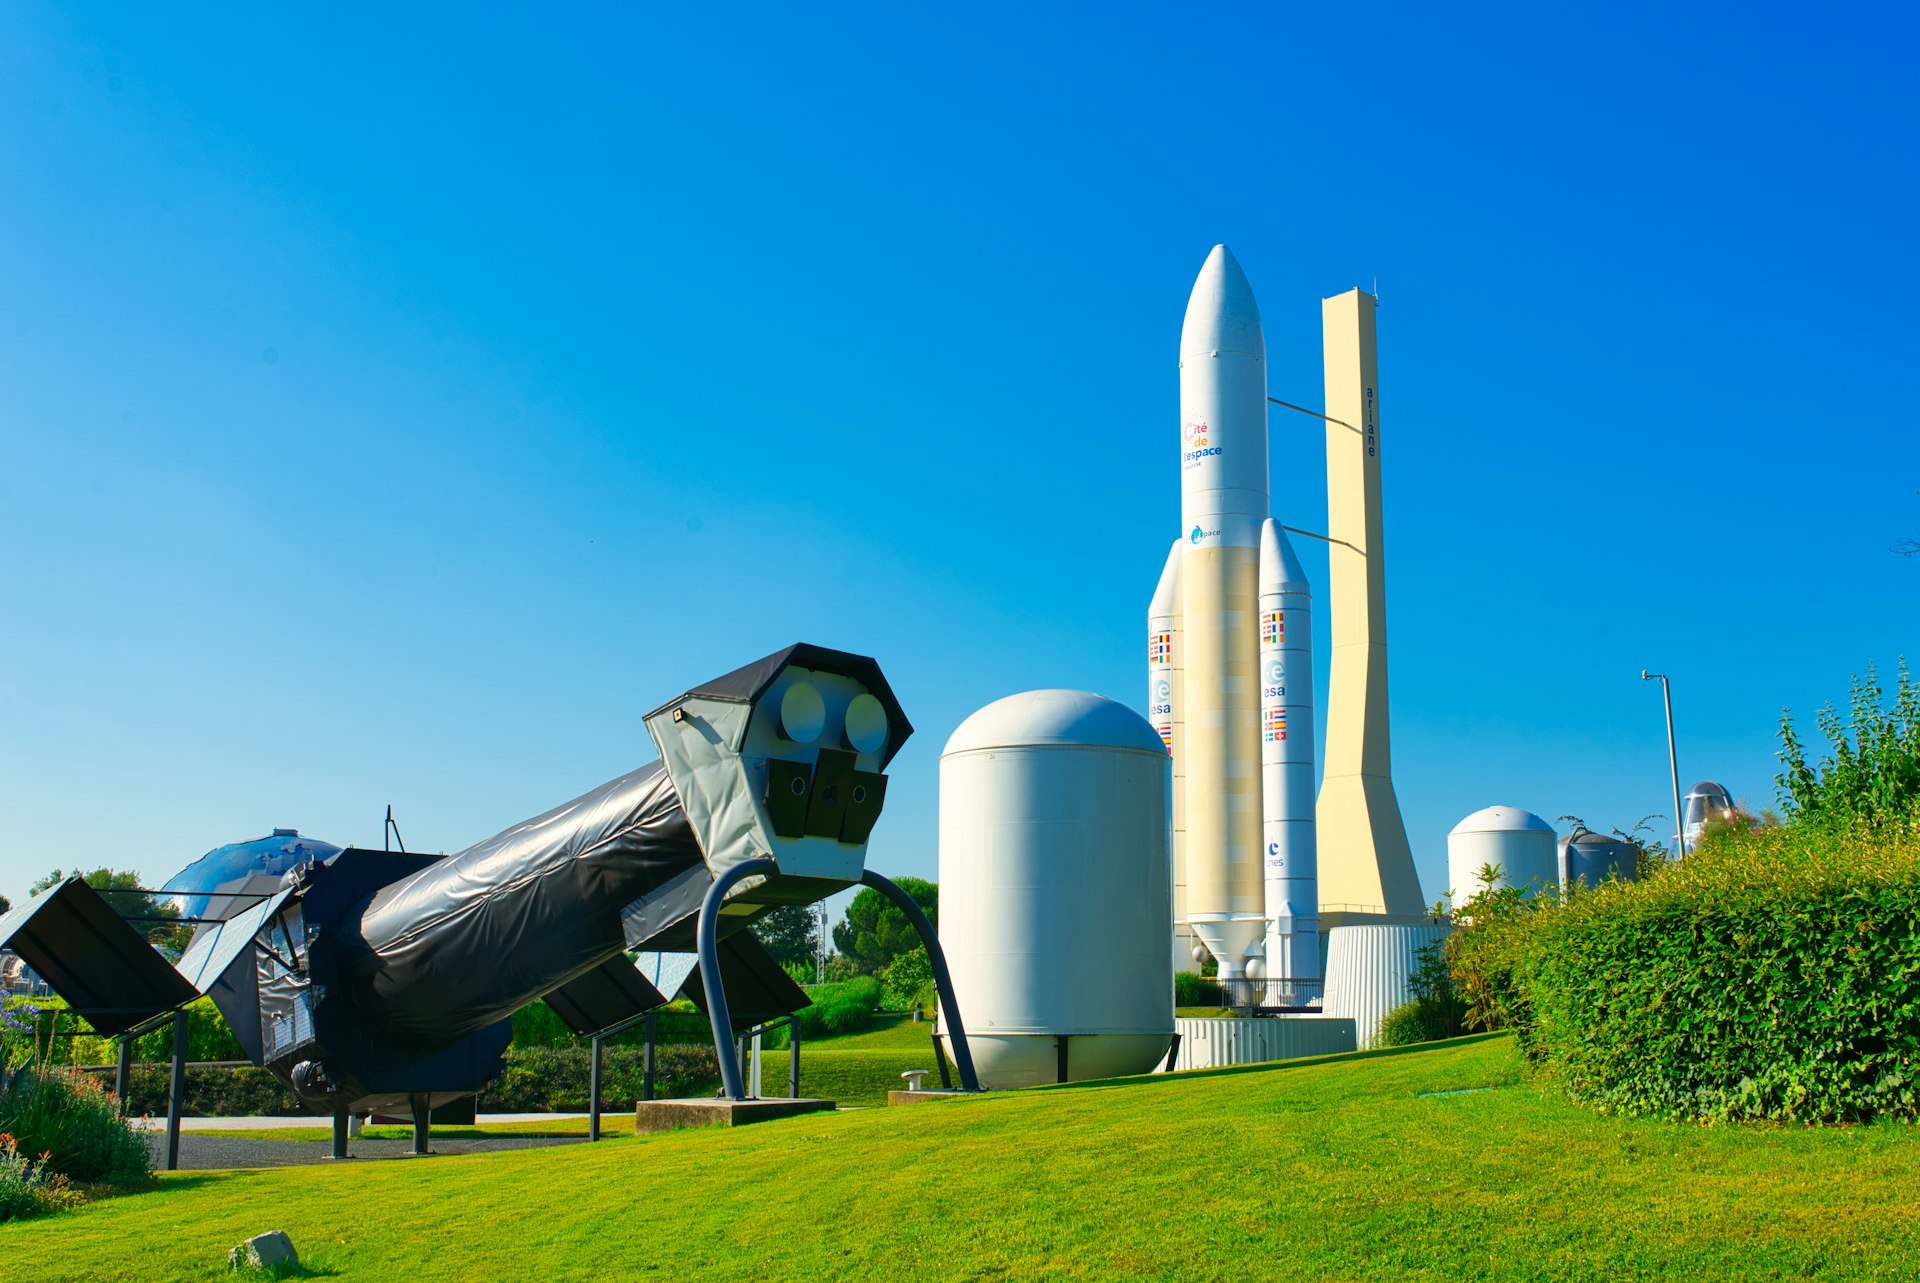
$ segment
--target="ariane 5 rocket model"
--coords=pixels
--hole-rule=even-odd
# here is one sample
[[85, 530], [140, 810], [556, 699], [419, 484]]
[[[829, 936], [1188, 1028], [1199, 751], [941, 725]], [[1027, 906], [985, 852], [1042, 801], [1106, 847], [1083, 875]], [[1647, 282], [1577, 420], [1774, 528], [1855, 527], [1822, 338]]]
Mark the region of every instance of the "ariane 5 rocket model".
[[1256, 997], [1252, 982], [1265, 978], [1264, 999], [1279, 1005], [1300, 1005], [1318, 995], [1321, 975], [1316, 871], [1310, 589], [1285, 533], [1270, 516], [1265, 341], [1258, 308], [1245, 274], [1225, 245], [1214, 247], [1192, 288], [1180, 343], [1181, 525], [1148, 612], [1150, 715], [1172, 755], [1176, 918], [1217, 962], [1219, 978], [1238, 1001]]

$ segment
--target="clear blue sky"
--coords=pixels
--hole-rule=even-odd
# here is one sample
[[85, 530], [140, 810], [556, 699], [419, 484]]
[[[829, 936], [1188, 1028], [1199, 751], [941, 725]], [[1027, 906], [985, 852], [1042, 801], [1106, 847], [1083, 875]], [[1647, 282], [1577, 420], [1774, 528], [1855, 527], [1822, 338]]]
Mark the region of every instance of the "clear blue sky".
[[[336, 842], [377, 843], [389, 801], [413, 847], [455, 850], [652, 758], [639, 714], [698, 680], [802, 638], [878, 656], [920, 731], [899, 760], [871, 861], [886, 873], [934, 874], [938, 749], [971, 709], [1022, 688], [1074, 685], [1143, 704], [1143, 614], [1178, 519], [1176, 343], [1186, 291], [1211, 244], [1230, 242], [1259, 292], [1277, 396], [1320, 404], [1319, 298], [1378, 279], [1395, 776], [1429, 900], [1444, 890], [1444, 833], [1463, 814], [1498, 801], [1609, 826], [1670, 809], [1656, 668], [1674, 675], [1682, 772], [1768, 804], [1779, 709], [1810, 713], [1871, 661], [1887, 669], [1920, 635], [1920, 568], [1888, 547], [1920, 532], [1911, 18], [1890, 7], [1380, 7], [1262, 5], [869, 7], [113, 7], [19, 3], [0, 9], [0, 893], [58, 865], [134, 867], [157, 881], [212, 846], [289, 824]], [[1324, 529], [1324, 456], [1314, 421], [1275, 414], [1275, 509], [1290, 525]]]

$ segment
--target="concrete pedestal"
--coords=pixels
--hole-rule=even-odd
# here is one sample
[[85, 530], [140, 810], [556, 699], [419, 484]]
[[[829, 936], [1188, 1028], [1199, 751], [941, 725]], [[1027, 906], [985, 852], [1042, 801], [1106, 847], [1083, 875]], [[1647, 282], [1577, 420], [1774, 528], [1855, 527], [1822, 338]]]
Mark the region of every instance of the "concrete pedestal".
[[646, 1101], [638, 1102], [635, 1111], [635, 1128], [637, 1135], [705, 1126], [739, 1126], [836, 1108], [836, 1102], [825, 1099], [766, 1098], [742, 1100], [701, 1098]]

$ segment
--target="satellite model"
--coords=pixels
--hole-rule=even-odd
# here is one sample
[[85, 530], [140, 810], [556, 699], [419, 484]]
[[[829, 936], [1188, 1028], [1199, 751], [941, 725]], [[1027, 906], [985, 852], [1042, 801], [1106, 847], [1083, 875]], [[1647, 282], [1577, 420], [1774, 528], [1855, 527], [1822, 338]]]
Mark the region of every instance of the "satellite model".
[[315, 1113], [423, 1110], [473, 1095], [498, 1073], [515, 1011], [542, 997], [580, 1033], [601, 1031], [664, 1003], [685, 984], [713, 1022], [727, 1097], [745, 1096], [731, 1043], [736, 1021], [790, 1014], [808, 1000], [745, 927], [775, 905], [810, 904], [853, 884], [872, 885], [902, 906], [920, 929], [934, 965], [962, 1085], [977, 1088], [937, 940], [912, 899], [865, 866], [866, 845], [886, 795], [885, 767], [913, 731], [876, 663], [867, 658], [802, 643], [690, 690], [643, 718], [661, 759], [451, 856], [313, 846], [316, 856], [284, 872], [254, 872], [194, 891], [202, 925], [179, 964], [171, 966], [77, 877], [0, 919], [0, 947], [12, 947], [103, 1034], [126, 1034], [207, 993], [253, 1060], [284, 1080]]

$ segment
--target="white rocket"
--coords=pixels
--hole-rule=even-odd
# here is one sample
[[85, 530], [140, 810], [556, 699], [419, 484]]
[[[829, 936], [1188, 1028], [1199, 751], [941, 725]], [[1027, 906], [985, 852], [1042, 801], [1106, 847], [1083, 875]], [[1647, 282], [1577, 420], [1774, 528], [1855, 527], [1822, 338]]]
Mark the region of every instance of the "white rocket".
[[1224, 245], [1213, 248], [1194, 285], [1184, 320], [1180, 346], [1182, 538], [1174, 544], [1149, 610], [1149, 711], [1173, 755], [1176, 885], [1184, 887], [1184, 920], [1217, 961], [1219, 979], [1241, 1000], [1252, 996], [1247, 982], [1265, 975], [1268, 1001], [1295, 1004], [1317, 994], [1320, 974], [1314, 834], [1313, 727], [1308, 585], [1284, 534], [1269, 515], [1265, 344], [1258, 308], [1243, 271]]

